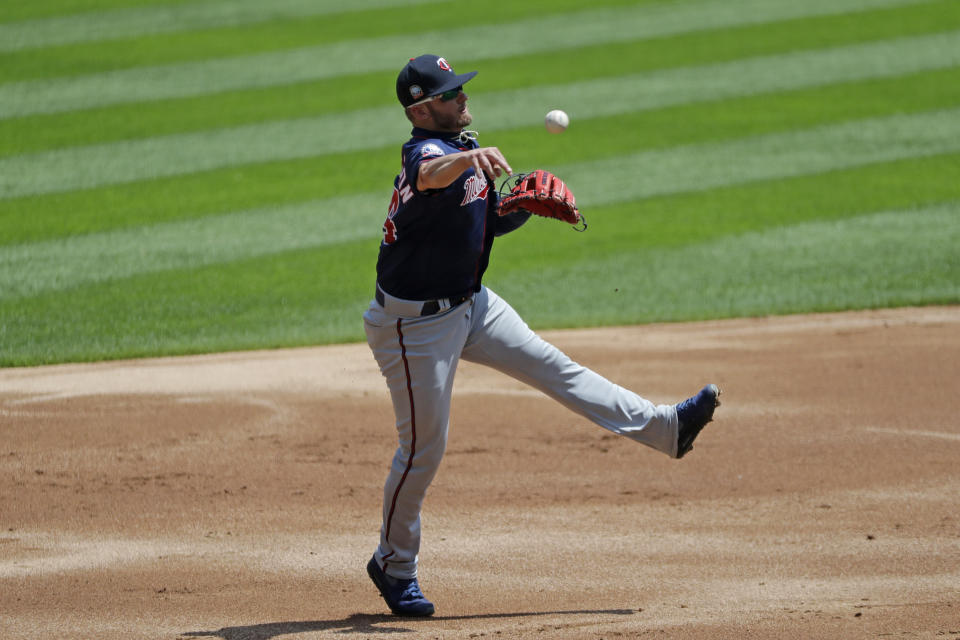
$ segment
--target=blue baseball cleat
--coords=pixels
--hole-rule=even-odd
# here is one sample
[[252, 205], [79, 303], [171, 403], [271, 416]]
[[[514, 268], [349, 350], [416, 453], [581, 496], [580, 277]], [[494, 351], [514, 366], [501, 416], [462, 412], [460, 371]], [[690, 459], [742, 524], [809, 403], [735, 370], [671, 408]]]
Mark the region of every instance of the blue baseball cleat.
[[721, 405], [719, 398], [721, 391], [715, 384], [708, 384], [696, 395], [676, 405], [679, 424], [679, 429], [677, 459], [681, 458], [692, 449], [694, 441], [706, 424], [712, 420], [715, 408]]
[[385, 574], [378, 564], [375, 558], [371, 558], [367, 566], [367, 573], [378, 589], [383, 598], [393, 613], [402, 616], [430, 616], [434, 614], [434, 605], [426, 599], [420, 589], [417, 579], [399, 579]]

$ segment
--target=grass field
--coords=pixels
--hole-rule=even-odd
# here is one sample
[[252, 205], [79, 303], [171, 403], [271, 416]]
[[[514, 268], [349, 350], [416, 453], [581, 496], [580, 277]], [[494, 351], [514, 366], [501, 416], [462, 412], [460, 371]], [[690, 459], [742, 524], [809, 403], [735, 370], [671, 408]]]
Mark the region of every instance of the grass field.
[[[597, 0], [587, 9], [574, 0], [492, 1], [472, 12], [461, 3], [414, 0], [165, 0], [39, 0], [0, 5], [0, 367], [362, 340], [360, 315], [371, 297], [380, 230], [409, 128], [394, 97], [395, 74], [409, 57], [428, 52], [446, 56], [459, 72], [479, 70], [468, 91], [481, 144], [499, 146], [515, 170], [551, 169], [568, 180], [590, 225], [583, 235], [539, 218], [497, 243], [485, 283], [508, 298], [535, 329], [959, 302], [960, 294], [960, 3], [955, 0]], [[573, 123], [563, 135], [546, 134], [541, 119], [553, 107], [567, 110]]]

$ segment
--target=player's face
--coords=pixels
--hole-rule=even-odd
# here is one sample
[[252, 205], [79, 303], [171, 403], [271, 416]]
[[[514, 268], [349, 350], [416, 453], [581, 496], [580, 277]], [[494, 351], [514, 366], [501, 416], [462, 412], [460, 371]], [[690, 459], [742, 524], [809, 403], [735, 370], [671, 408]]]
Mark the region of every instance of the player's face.
[[458, 132], [471, 123], [472, 119], [466, 104], [468, 96], [461, 90], [456, 98], [445, 102], [438, 99], [425, 104], [433, 119], [435, 131], [443, 131]]

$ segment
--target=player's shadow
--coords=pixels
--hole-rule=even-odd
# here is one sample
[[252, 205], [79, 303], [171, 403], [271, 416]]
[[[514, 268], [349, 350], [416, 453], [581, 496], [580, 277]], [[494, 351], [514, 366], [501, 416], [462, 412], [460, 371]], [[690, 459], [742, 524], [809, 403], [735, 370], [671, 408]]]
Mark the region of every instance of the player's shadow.
[[[267, 623], [247, 626], [227, 627], [214, 631], [195, 631], [181, 634], [181, 638], [203, 637], [227, 640], [272, 640], [281, 636], [320, 631], [330, 631], [343, 634], [402, 633], [412, 633], [416, 630], [402, 627], [404, 618], [383, 614], [352, 614], [346, 618], [337, 620], [296, 621]], [[632, 615], [636, 610], [624, 609], [605, 609], [603, 610], [576, 610], [467, 615], [457, 616], [435, 616], [427, 618], [417, 618], [418, 621], [430, 623], [435, 622], [473, 620], [492, 620], [546, 616], [569, 615]]]

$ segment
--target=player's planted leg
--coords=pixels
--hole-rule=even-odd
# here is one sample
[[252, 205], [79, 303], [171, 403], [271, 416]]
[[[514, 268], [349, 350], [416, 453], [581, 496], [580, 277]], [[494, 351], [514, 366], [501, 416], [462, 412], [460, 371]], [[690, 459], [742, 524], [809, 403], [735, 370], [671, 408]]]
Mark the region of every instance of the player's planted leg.
[[430, 616], [434, 614], [434, 605], [423, 595], [416, 578], [408, 579], [395, 578], [384, 573], [377, 562], [374, 556], [367, 565], [367, 572], [391, 610], [396, 615], [416, 617], [421, 616]]

